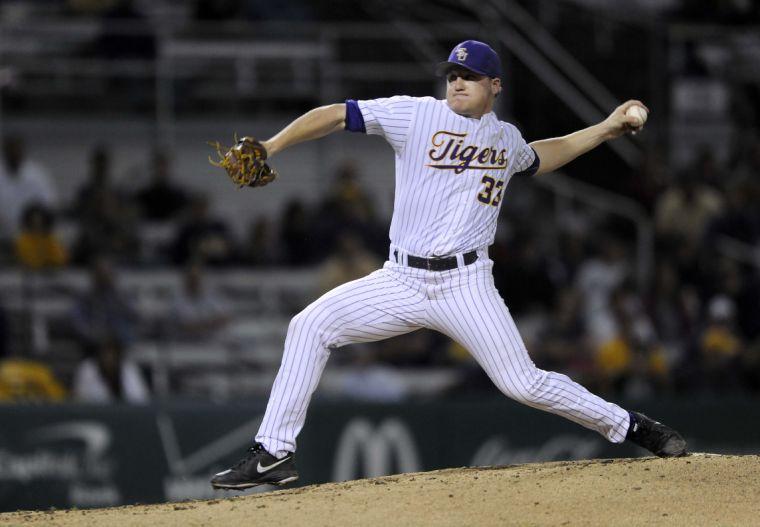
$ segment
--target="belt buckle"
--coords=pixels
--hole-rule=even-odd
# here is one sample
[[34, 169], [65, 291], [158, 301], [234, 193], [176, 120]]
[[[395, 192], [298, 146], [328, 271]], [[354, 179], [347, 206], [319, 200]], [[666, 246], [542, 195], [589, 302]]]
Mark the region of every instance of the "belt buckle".
[[426, 260], [426, 266], [428, 271], [436, 271], [440, 270], [435, 264], [439, 263], [445, 259], [445, 257], [434, 256], [434, 257], [427, 259]]

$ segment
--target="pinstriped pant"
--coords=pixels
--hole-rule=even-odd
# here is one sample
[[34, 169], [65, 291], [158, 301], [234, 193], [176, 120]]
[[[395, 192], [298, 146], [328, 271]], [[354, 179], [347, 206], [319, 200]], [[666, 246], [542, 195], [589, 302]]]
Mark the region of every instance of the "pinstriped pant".
[[508, 310], [494, 285], [491, 259], [481, 258], [473, 264], [442, 272], [422, 270], [388, 262], [380, 269], [363, 278], [342, 285], [325, 294], [293, 318], [289, 325], [281, 367], [275, 380], [264, 417], [256, 438], [269, 452], [279, 456], [296, 449], [296, 438], [303, 426], [311, 397], [317, 386], [331, 350], [348, 344], [377, 341], [423, 328], [436, 330], [454, 339], [471, 353], [501, 392], [518, 402], [562, 416], [597, 432], [613, 443], [624, 441], [629, 423], [627, 411], [598, 397], [564, 375], [539, 369], [533, 364]]

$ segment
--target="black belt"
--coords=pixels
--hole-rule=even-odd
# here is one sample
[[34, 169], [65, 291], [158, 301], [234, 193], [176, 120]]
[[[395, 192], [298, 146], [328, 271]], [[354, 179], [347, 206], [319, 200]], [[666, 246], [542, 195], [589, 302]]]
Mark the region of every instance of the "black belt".
[[[411, 267], [433, 271], [443, 271], [457, 268], [458, 264], [456, 256], [442, 257], [426, 258], [409, 255], [407, 255], [407, 265]], [[476, 250], [463, 254], [463, 260], [465, 265], [469, 265], [477, 260], [478, 256]], [[398, 250], [394, 250], [394, 256], [398, 264], [399, 260]]]

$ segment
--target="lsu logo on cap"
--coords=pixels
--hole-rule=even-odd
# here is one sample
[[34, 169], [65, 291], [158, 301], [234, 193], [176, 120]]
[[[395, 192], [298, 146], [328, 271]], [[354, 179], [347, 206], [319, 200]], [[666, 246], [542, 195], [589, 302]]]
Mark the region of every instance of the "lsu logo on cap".
[[473, 40], [466, 40], [453, 47], [446, 61], [438, 64], [436, 68], [437, 75], [442, 76], [446, 75], [452, 67], [463, 67], [480, 75], [484, 75], [493, 78], [501, 78], [501, 69], [499, 57], [493, 49], [485, 43]]

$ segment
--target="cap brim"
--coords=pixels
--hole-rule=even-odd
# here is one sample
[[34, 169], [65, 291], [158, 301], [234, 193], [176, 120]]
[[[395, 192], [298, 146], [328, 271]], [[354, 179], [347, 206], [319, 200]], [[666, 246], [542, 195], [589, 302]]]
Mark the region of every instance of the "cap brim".
[[446, 61], [438, 64], [435, 69], [436, 76], [444, 76], [452, 69], [456, 67], [465, 69], [473, 72], [478, 74], [490, 77], [490, 75], [484, 72], [468, 66], [464, 64], [455, 62]]

